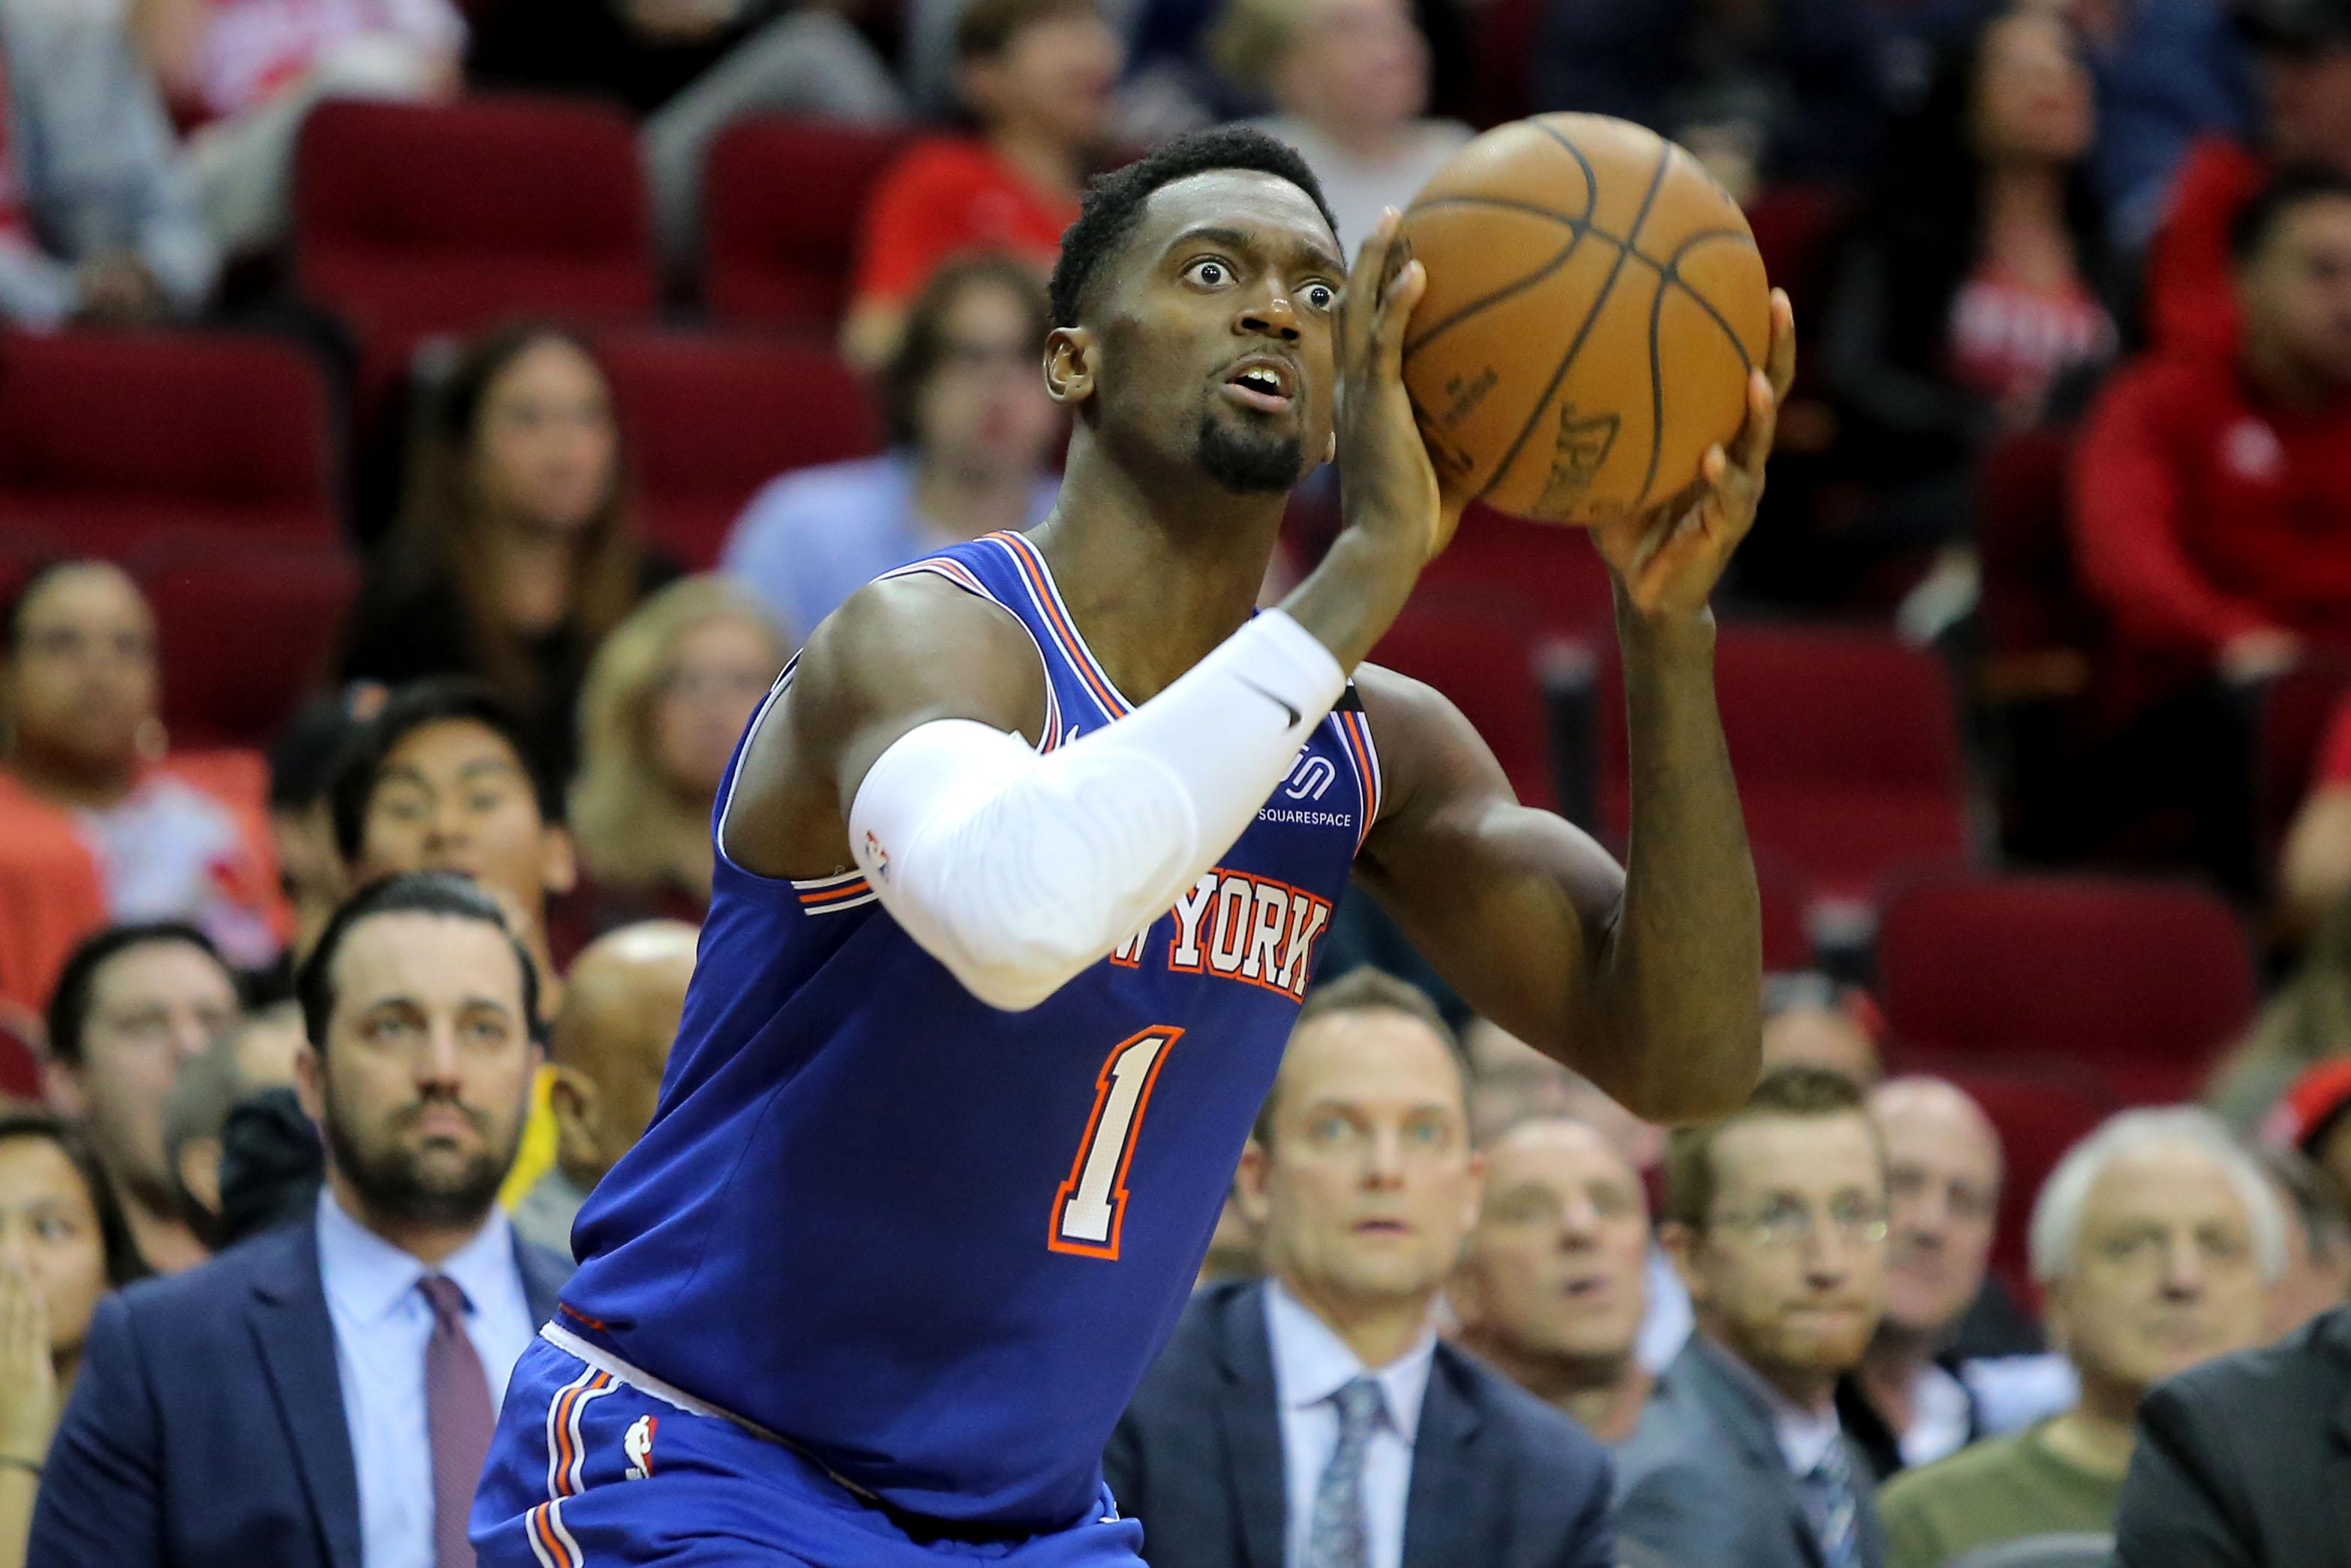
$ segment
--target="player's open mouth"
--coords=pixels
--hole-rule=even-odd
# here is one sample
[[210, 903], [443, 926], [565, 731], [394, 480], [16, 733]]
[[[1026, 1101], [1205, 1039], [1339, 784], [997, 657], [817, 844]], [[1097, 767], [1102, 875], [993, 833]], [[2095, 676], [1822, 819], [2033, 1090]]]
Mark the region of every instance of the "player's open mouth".
[[1228, 398], [1242, 406], [1271, 413], [1289, 412], [1296, 386], [1296, 373], [1286, 362], [1268, 356], [1252, 356], [1228, 372], [1222, 386]]

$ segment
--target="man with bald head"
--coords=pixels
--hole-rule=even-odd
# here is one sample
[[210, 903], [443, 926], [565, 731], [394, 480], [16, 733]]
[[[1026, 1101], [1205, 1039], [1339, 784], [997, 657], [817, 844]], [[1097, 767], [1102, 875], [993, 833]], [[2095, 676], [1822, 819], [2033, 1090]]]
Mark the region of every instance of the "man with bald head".
[[553, 1076], [549, 1100], [559, 1131], [556, 1163], [529, 1190], [512, 1216], [515, 1228], [526, 1239], [569, 1256], [571, 1227], [587, 1195], [650, 1124], [695, 963], [698, 933], [693, 925], [659, 920], [629, 925], [604, 936], [581, 952], [568, 975], [564, 998], [549, 1034]]
[[1650, 1232], [1646, 1199], [1638, 1174], [1606, 1136], [1587, 1124], [1562, 1116], [1523, 1120], [1486, 1146], [1487, 1181], [1480, 1216], [1448, 1294], [1460, 1320], [1460, 1341], [1607, 1444], [1630, 1437], [1655, 1383], [1635, 1353], [1646, 1301], [1645, 1278]]
[[1958, 1086], [1941, 1079], [1911, 1075], [1885, 1082], [1868, 1094], [1867, 1108], [1886, 1146], [1889, 1224], [1885, 1309], [1864, 1360], [1839, 1389], [1840, 1414], [1848, 1433], [1867, 1455], [1879, 1479], [1944, 1458], [1982, 1435], [1981, 1414], [1949, 1354], [1959, 1324], [1983, 1287], [2000, 1204], [2003, 1157], [1997, 1132], [1977, 1103]]

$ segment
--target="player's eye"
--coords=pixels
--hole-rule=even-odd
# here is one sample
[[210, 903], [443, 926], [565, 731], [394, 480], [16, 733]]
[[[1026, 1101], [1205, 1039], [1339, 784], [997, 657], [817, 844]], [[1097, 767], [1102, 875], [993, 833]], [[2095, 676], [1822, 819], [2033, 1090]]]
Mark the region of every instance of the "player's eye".
[[1336, 289], [1330, 284], [1319, 280], [1307, 283], [1299, 292], [1301, 297], [1310, 308], [1319, 312], [1327, 312], [1334, 307], [1338, 298]]
[[1233, 269], [1222, 260], [1211, 257], [1203, 257], [1189, 264], [1184, 270], [1184, 277], [1198, 286], [1208, 288], [1219, 288], [1233, 281]]

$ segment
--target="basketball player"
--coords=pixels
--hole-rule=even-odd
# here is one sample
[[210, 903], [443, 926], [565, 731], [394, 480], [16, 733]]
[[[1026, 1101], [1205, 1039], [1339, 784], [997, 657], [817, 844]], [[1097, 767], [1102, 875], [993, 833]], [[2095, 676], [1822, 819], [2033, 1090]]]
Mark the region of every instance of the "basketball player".
[[[656, 1120], [587, 1201], [574, 1236], [583, 1265], [513, 1378], [472, 1523], [483, 1564], [913, 1568], [968, 1558], [1027, 1568], [1134, 1564], [1142, 1530], [1119, 1515], [1098, 1469], [1104, 1439], [1180, 1311], [1350, 868], [1473, 1005], [1654, 1118], [1705, 1116], [1740, 1103], [1758, 1069], [1757, 894], [1711, 690], [1708, 592], [1752, 515], [1792, 350], [1784, 301], [1744, 432], [1680, 506], [1598, 536], [1617, 572], [1633, 741], [1630, 875], [1568, 823], [1516, 804], [1492, 756], [1443, 697], [1362, 662], [1453, 528], [1399, 381], [1402, 333], [1426, 278], [1382, 224], [1348, 276], [1312, 174], [1286, 146], [1229, 129], [1186, 139], [1097, 183], [1063, 243], [1043, 373], [1077, 421], [1058, 509], [1031, 536], [989, 535], [888, 575], [823, 622], [754, 717], [719, 798], [715, 899]], [[1324, 561], [1277, 611], [1251, 613], [1290, 487], [1334, 454], [1343, 477], [1344, 528]]]

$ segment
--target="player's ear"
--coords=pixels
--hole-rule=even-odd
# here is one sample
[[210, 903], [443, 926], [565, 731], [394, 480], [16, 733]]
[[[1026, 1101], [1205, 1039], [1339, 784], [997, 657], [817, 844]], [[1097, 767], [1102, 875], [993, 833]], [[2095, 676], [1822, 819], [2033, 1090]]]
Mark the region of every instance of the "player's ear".
[[1056, 327], [1048, 335], [1045, 355], [1045, 376], [1050, 396], [1057, 402], [1072, 406], [1086, 400], [1092, 392], [1094, 370], [1092, 352], [1095, 344], [1090, 330], [1077, 327]]

